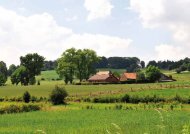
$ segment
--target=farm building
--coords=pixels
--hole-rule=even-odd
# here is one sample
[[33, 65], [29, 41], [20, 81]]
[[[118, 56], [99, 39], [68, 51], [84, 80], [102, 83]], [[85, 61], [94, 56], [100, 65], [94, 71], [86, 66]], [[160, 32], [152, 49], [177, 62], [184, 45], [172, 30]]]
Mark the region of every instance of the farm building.
[[89, 82], [96, 83], [118, 83], [119, 81], [119, 79], [110, 72], [112, 71], [101, 71], [97, 73], [88, 79]]
[[136, 80], [137, 78], [137, 74], [135, 73], [123, 73], [120, 79], [121, 82], [132, 80]]
[[166, 74], [161, 73], [161, 76], [159, 80], [161, 82], [168, 82], [177, 81], [170, 76], [164, 75]]

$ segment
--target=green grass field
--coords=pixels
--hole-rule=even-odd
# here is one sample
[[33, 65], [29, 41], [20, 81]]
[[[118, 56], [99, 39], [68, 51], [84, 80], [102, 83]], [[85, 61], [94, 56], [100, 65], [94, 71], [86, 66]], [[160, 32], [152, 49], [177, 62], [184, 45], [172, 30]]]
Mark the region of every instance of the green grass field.
[[[131, 110], [121, 109], [123, 110], [118, 110], [113, 108], [117, 104], [96, 104], [80, 102], [80, 103], [71, 103], [65, 109], [65, 106], [52, 106], [48, 103], [46, 108], [42, 111], [25, 113], [0, 115], [0, 133], [7, 134], [44, 133], [50, 134], [58, 133], [56, 134], [65, 133], [74, 134], [93, 133], [91, 134], [100, 133], [107, 134], [111, 133], [132, 134], [146, 133], [151, 134], [180, 134], [185, 128], [190, 130], [190, 105], [184, 105], [183, 108], [176, 109], [173, 111], [167, 108], [156, 112], [156, 108], [147, 109], [139, 108], [139, 104], [121, 104], [125, 106], [130, 105], [135, 108]], [[6, 86], [0, 87], [0, 97], [21, 97], [25, 91], [29, 91], [31, 95], [39, 97], [48, 97], [55, 85], [61, 85], [65, 87], [70, 96], [83, 97], [88, 97], [115, 96], [127, 94], [140, 96], [155, 95], [168, 98], [175, 96], [177, 94], [183, 97], [188, 98], [190, 95], [190, 72], [184, 72], [181, 74], [177, 74], [171, 71], [164, 71], [167, 75], [172, 75], [176, 82], [164, 83], [135, 84], [88, 85], [65, 85], [63, 81], [55, 81], [58, 77], [55, 71], [46, 71], [36, 78], [40, 81], [41, 85], [29, 86], [12, 86], [9, 80]], [[88, 105], [94, 107], [91, 109], [86, 109]], [[149, 108], [149, 104], [142, 104], [144, 106]], [[122, 72], [122, 69], [117, 72]], [[176, 104], [181, 107], [181, 104]], [[43, 77], [45, 80], [41, 80]], [[170, 105], [169, 103], [164, 105]]]
[[80, 109], [71, 110], [65, 109], [67, 110], [45, 111], [16, 114], [1, 115], [0, 124], [0, 133], [22, 134], [29, 133], [41, 133], [43, 132], [49, 134], [59, 133], [78, 134], [83, 134], [90, 133], [94, 134], [97, 133], [99, 134], [116, 133], [116, 132], [125, 134], [126, 133], [132, 134], [147, 133], [152, 133], [157, 134], [164, 133], [177, 134], [182, 133], [183, 127], [186, 125], [190, 125], [190, 113], [183, 111], [167, 111], [145, 110], [115, 110], [95, 109], [91, 109], [87, 110], [87, 109], [80, 110]]

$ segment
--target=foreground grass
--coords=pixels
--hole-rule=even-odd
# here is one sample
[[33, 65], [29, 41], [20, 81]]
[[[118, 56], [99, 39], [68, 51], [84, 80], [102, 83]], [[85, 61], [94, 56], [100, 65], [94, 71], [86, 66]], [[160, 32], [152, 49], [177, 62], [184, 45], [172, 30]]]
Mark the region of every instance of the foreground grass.
[[7, 134], [9, 133], [14, 134], [39, 133], [43, 132], [48, 134], [55, 133], [57, 134], [62, 133], [77, 134], [92, 133], [90, 134], [100, 133], [105, 134], [110, 132], [115, 134], [116, 132], [129, 134], [152, 133], [157, 134], [164, 133], [168, 133], [177, 134], [181, 133], [184, 125], [190, 125], [190, 113], [183, 111], [178, 111], [166, 112], [153, 110], [148, 111], [144, 110], [106, 110], [100, 109], [86, 110], [76, 110], [56, 111], [52, 111], [44, 112], [46, 111], [26, 113], [19, 114], [1, 115], [0, 122], [0, 133]]

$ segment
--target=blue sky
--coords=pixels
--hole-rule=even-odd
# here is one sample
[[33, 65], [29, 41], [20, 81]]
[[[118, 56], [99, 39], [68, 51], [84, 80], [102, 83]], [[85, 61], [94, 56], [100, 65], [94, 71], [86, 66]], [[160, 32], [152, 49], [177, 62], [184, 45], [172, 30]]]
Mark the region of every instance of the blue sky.
[[[0, 51], [1, 55], [0, 60], [6, 61], [9, 66], [12, 63], [19, 64], [19, 57], [28, 53], [36, 52], [44, 56], [48, 60], [53, 60], [58, 58], [64, 50], [71, 47], [80, 48], [87, 48], [94, 49], [98, 55], [111, 56], [121, 56], [125, 57], [134, 56], [138, 57], [143, 60], [147, 61], [155, 59], [156, 60], [177, 60], [189, 56], [188, 49], [190, 48], [188, 43], [190, 38], [189, 31], [190, 28], [189, 23], [190, 18], [188, 5], [190, 5], [189, 0], [177, 0], [173, 2], [170, 0], [155, 0], [150, 2], [149, 0], [67, 0], [0, 0]], [[185, 14], [181, 14], [177, 11], [187, 12]]]

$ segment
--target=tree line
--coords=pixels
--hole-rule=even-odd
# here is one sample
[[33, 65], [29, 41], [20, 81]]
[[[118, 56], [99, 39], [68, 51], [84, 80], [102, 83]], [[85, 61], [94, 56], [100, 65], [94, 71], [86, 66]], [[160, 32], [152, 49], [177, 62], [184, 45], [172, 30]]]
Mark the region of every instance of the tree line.
[[[55, 70], [59, 74], [60, 78], [64, 79], [65, 83], [72, 83], [75, 78], [79, 79], [80, 81], [89, 79], [88, 78], [92, 75], [96, 73], [96, 69], [101, 68], [126, 69], [127, 72], [138, 72], [141, 79], [144, 77], [143, 73], [139, 73], [141, 69], [145, 68], [145, 62], [136, 57], [108, 57], [110, 58], [103, 57], [99, 57], [94, 50], [86, 49], [80, 49], [70, 48], [63, 52], [60, 58], [54, 61], [45, 61], [44, 57], [37, 54], [38, 53], [29, 54], [20, 57], [20, 65], [17, 66], [13, 64], [9, 66], [8, 70], [4, 61], [0, 61], [0, 86], [4, 85], [7, 80], [8, 76], [10, 76], [12, 84], [18, 85], [20, 82], [22, 86], [23, 85], [34, 85], [36, 82], [35, 76], [39, 75], [41, 71], [48, 70]], [[160, 69], [171, 70], [175, 69], [177, 73], [179, 73], [186, 70], [190, 71], [190, 58], [186, 58], [178, 61], [160, 61], [156, 62], [155, 60], [151, 61], [147, 64], [146, 68], [150, 67], [149, 69], [154, 68], [151, 66], [157, 67], [156, 70]]]
[[149, 61], [149, 64], [148, 62], [147, 67], [151, 65], [154, 66], [155, 66], [161, 69], [166, 70], [176, 70], [177, 73], [180, 73], [182, 71], [190, 71], [190, 58], [187, 57], [178, 61], [172, 61], [168, 60], [164, 61], [160, 61], [156, 62], [155, 60]]
[[41, 72], [42, 66], [43, 68], [45, 58], [44, 57], [39, 55], [36, 53], [32, 54], [28, 54], [25, 56], [21, 56], [20, 59], [20, 65], [17, 66], [13, 64], [11, 65], [10, 66], [8, 70], [6, 66], [6, 65], [2, 60], [0, 63], [0, 86], [4, 85], [6, 83], [8, 76], [10, 76], [12, 84], [15, 85], [19, 85], [17, 84], [21, 83], [21, 85], [34, 85], [36, 82], [35, 76], [40, 74]]

